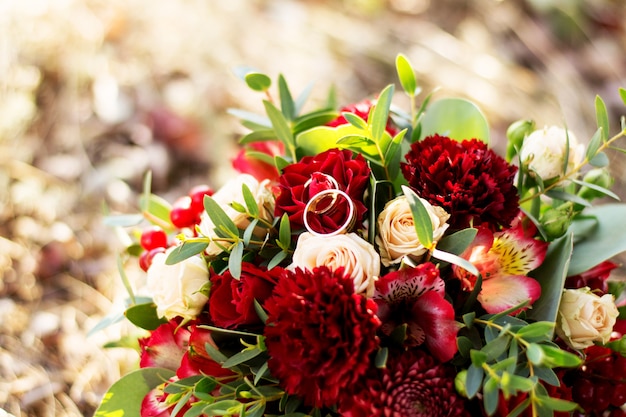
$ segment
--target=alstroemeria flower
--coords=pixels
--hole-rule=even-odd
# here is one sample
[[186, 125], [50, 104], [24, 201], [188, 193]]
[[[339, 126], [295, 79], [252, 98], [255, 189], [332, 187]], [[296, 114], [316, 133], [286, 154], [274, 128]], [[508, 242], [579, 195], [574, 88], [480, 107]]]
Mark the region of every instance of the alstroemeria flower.
[[433, 356], [443, 362], [450, 360], [457, 351], [456, 336], [459, 329], [458, 323], [454, 319], [455, 315], [453, 307], [445, 298], [445, 284], [439, 275], [439, 271], [434, 264], [428, 262], [413, 268], [407, 268], [392, 272], [380, 278], [376, 283], [376, 290], [373, 298], [378, 305], [378, 315], [383, 323], [382, 332], [389, 336], [395, 328], [403, 324], [407, 324], [407, 338], [405, 343], [412, 347], [424, 344]]
[[157, 367], [177, 370], [183, 356], [187, 350], [190, 336], [190, 332], [185, 328], [179, 326], [179, 320], [171, 320], [156, 328], [148, 337], [139, 339], [139, 344], [141, 349], [140, 368]]
[[[533, 278], [526, 276], [529, 272], [541, 265], [545, 257], [548, 244], [525, 235], [522, 223], [518, 222], [514, 227], [495, 233], [483, 227], [479, 227], [477, 235], [473, 242], [461, 256], [476, 266], [482, 277], [482, 287], [477, 299], [488, 313], [496, 314], [530, 299], [530, 305], [539, 298], [541, 291], [540, 284]], [[469, 291], [473, 290], [477, 278], [460, 267], [454, 266], [453, 270], [457, 278], [461, 279], [465, 290]]]

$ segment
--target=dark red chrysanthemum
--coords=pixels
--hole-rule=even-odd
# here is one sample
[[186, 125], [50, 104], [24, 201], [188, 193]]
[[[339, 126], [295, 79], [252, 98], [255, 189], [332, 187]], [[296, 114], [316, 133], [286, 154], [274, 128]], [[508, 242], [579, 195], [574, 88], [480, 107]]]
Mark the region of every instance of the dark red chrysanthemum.
[[346, 388], [356, 384], [369, 368], [371, 353], [378, 348], [379, 342], [376, 333], [381, 323], [375, 314], [376, 304], [360, 295], [355, 294], [353, 281], [345, 276], [342, 268], [334, 271], [324, 266], [311, 271], [299, 269], [292, 271], [285, 270], [274, 290], [274, 295], [265, 302], [264, 306], [268, 314], [268, 324], [265, 328], [266, 345], [270, 358], [268, 362], [272, 375], [278, 378], [287, 393], [300, 396], [306, 406], [322, 407], [336, 404], [346, 393]]
[[339, 410], [342, 417], [469, 417], [470, 413], [466, 409], [466, 401], [457, 394], [454, 385], [456, 371], [451, 365], [439, 363], [424, 351], [420, 350], [410, 350], [412, 351], [391, 353], [385, 368], [372, 368], [365, 377], [361, 378], [352, 395], [346, 396], [340, 405]]
[[[363, 202], [363, 197], [369, 182], [370, 170], [364, 158], [360, 154], [353, 158], [352, 152], [348, 150], [331, 149], [315, 156], [302, 158], [300, 162], [289, 165], [284, 168], [279, 180], [279, 187], [280, 191], [277, 197], [275, 207], [275, 214], [278, 218], [287, 212], [293, 232], [304, 229], [303, 213], [307, 202], [318, 192], [332, 188], [338, 188], [348, 194], [354, 203], [358, 228], [368, 210]], [[345, 221], [348, 210], [348, 203], [340, 198], [337, 209], [319, 218], [315, 216], [310, 218], [311, 225], [317, 231], [328, 233], [337, 230]]]
[[465, 228], [473, 221], [474, 225], [487, 224], [493, 229], [503, 226], [509, 226], [519, 211], [519, 197], [514, 184], [514, 177], [518, 167], [509, 164], [501, 157], [488, 148], [486, 144], [476, 139], [459, 142], [443, 136], [435, 135], [414, 143], [406, 157], [406, 163], [401, 163], [401, 169], [410, 186], [422, 197], [434, 205], [443, 207], [451, 216], [449, 221], [451, 229]]

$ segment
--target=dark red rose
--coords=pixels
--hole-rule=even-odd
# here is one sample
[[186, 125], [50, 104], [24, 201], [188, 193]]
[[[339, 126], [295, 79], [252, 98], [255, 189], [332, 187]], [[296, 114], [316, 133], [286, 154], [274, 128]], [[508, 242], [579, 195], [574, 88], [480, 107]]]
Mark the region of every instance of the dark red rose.
[[[364, 100], [358, 103], [349, 105], [344, 107], [340, 109], [340, 115], [335, 119], [328, 123], [327, 122], [327, 126], [334, 127], [347, 124], [349, 123], [341, 113], [345, 113], [346, 112], [355, 114], [367, 122], [369, 114], [374, 105], [370, 100]], [[393, 137], [400, 131], [394, 124], [391, 118], [389, 118], [386, 127], [386, 131]]]
[[232, 162], [233, 168], [239, 172], [249, 174], [253, 176], [260, 182], [266, 179], [275, 181], [279, 178], [279, 173], [275, 165], [267, 163], [260, 159], [253, 157], [248, 154], [249, 151], [264, 153], [272, 157], [284, 154], [284, 147], [281, 142], [273, 141], [265, 141], [263, 142], [256, 142], [251, 144], [245, 149], [241, 150]]
[[486, 144], [476, 139], [459, 142], [443, 136], [434, 135], [412, 144], [411, 149], [406, 156], [406, 163], [401, 163], [401, 168], [405, 178], [418, 195], [434, 205], [442, 207], [451, 215], [449, 223], [452, 230], [465, 228], [473, 221], [474, 226], [485, 224], [495, 231], [501, 226], [509, 227], [519, 211], [519, 196], [513, 180], [518, 168], [507, 163], [504, 159], [488, 148]]
[[574, 289], [588, 287], [595, 292], [600, 292], [604, 294], [608, 293], [608, 279], [612, 270], [618, 267], [616, 263], [609, 261], [604, 261], [587, 271], [577, 275], [568, 277], [565, 283], [565, 288]]
[[385, 368], [373, 368], [353, 387], [349, 386], [345, 387], [352, 390], [354, 394], [345, 396], [339, 406], [339, 412], [342, 417], [470, 417], [465, 400], [457, 394], [454, 384], [456, 372], [453, 366], [438, 361], [419, 348], [404, 352], [391, 352]]
[[[360, 154], [353, 158], [352, 152], [348, 150], [331, 149], [312, 157], [304, 157], [300, 162], [292, 164], [286, 167], [279, 179], [279, 192], [276, 202], [275, 215], [279, 217], [285, 213], [289, 215], [292, 231], [296, 232], [304, 228], [303, 215], [306, 204], [316, 193], [327, 189], [336, 188], [347, 193], [354, 202], [357, 226], [361, 226], [367, 209], [363, 201], [364, 194], [368, 185], [370, 174], [370, 170], [364, 158]], [[312, 228], [319, 232], [329, 233], [335, 231], [345, 222], [348, 212], [348, 205], [345, 199], [338, 198], [336, 206], [323, 216], [311, 216], [309, 220]]]
[[374, 313], [376, 307], [373, 301], [354, 293], [354, 282], [344, 275], [343, 268], [333, 271], [326, 267], [318, 267], [312, 271], [297, 269], [293, 271], [285, 270], [275, 288], [274, 293], [264, 304], [268, 314], [268, 324], [265, 328], [266, 345], [270, 358], [268, 363], [271, 374], [279, 379], [281, 385], [287, 393], [301, 397], [305, 405], [317, 407], [329, 406], [337, 403], [347, 392], [346, 388], [355, 385], [370, 367], [371, 355], [380, 346], [376, 333], [381, 323]]
[[229, 270], [221, 275], [214, 275], [210, 278], [211, 284], [211, 289], [209, 297], [209, 313], [214, 324], [220, 327], [229, 328], [244, 326], [252, 326], [262, 324], [254, 307], [254, 300], [263, 303], [271, 294], [279, 273], [278, 268], [270, 271], [247, 262], [243, 262], [240, 280], [234, 279]]
[[433, 356], [443, 362], [450, 360], [457, 353], [456, 336], [460, 327], [454, 318], [455, 314], [453, 306], [445, 298], [445, 284], [439, 275], [439, 271], [434, 264], [429, 262], [419, 265], [415, 268], [406, 268], [388, 273], [376, 282], [376, 291], [373, 298], [378, 304], [378, 315], [383, 323], [382, 330], [384, 334], [390, 335], [399, 325], [407, 324], [405, 344], [412, 347], [424, 344]]
[[178, 320], [172, 320], [161, 325], [156, 329], [146, 338], [139, 339], [139, 343], [141, 350], [140, 367], [157, 367], [166, 368], [174, 371], [178, 369], [182, 358], [187, 349], [190, 333], [186, 328], [180, 327]]

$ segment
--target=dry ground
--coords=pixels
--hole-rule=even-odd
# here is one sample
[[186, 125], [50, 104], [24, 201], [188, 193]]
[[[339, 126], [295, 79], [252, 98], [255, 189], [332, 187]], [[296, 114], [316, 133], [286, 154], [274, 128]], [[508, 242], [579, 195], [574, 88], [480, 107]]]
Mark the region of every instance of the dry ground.
[[[399, 51], [411, 57], [426, 92], [440, 85], [438, 96], [460, 95], [478, 102], [494, 127], [495, 147], [503, 149], [502, 135], [509, 123], [520, 118], [534, 118], [540, 125], [565, 123], [581, 138], [589, 138], [594, 129], [593, 99], [597, 92], [607, 100], [617, 130], [617, 116], [623, 113], [616, 87], [626, 85], [626, 6], [622, 0], [469, 1], [453, 0], [274, 0], [162, 0], [0, 0], [0, 408], [17, 416], [90, 416], [107, 386], [135, 366], [137, 355], [131, 349], [103, 349], [104, 344], [129, 334], [129, 328], [120, 324], [87, 337], [87, 331], [121, 303], [123, 294], [116, 268], [116, 254], [121, 246], [112, 230], [103, 225], [103, 212], [133, 212], [143, 173], [153, 170], [155, 191], [172, 199], [195, 184], [209, 181], [217, 187], [228, 173], [228, 158], [234, 153], [239, 126], [225, 111], [229, 106], [258, 110], [260, 99], [231, 74], [233, 66], [252, 65], [274, 77], [282, 71], [296, 93], [315, 80], [319, 98], [335, 83], [341, 104], [359, 100], [395, 80], [393, 61]], [[617, 169], [619, 191], [623, 196], [624, 173]]]

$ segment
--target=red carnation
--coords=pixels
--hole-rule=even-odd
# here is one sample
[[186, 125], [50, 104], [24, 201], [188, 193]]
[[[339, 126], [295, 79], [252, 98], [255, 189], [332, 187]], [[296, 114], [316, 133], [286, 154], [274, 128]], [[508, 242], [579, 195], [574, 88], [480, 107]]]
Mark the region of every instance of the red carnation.
[[255, 298], [260, 304], [264, 302], [266, 298], [270, 296], [277, 279], [278, 270], [266, 271], [268, 270], [244, 261], [241, 266], [241, 275], [239, 279], [234, 279], [229, 270], [221, 275], [214, 275], [210, 278], [211, 284], [211, 290], [209, 298], [209, 312], [212, 320], [215, 325], [226, 328], [232, 328], [242, 326], [248, 326], [262, 324], [254, 307]]
[[372, 368], [365, 377], [359, 379], [358, 385], [353, 388], [353, 395], [346, 395], [339, 407], [340, 415], [346, 417], [470, 417], [465, 400], [457, 394], [454, 385], [456, 372], [453, 366], [438, 362], [424, 351], [415, 349], [411, 351], [391, 353], [385, 368]]
[[461, 229], [466, 227], [473, 221], [475, 225], [486, 223], [493, 229], [503, 226], [509, 226], [518, 213], [519, 196], [513, 183], [517, 167], [509, 164], [501, 157], [488, 148], [486, 144], [476, 139], [459, 142], [443, 136], [434, 135], [412, 144], [411, 149], [406, 156], [407, 163], [401, 163], [401, 169], [410, 186], [422, 197], [434, 205], [443, 207], [451, 216], [449, 221], [451, 229]]
[[379, 346], [376, 333], [381, 323], [374, 313], [375, 304], [361, 295], [355, 294], [352, 280], [344, 276], [343, 268], [334, 271], [324, 266], [311, 271], [299, 269], [292, 271], [285, 270], [274, 290], [274, 295], [267, 300], [264, 306], [268, 314], [268, 324], [265, 328], [266, 344], [270, 358], [268, 362], [272, 375], [278, 378], [287, 393], [300, 396], [306, 406], [322, 407], [336, 404], [346, 393], [346, 388], [355, 385], [370, 367], [370, 356]]
[[[328, 123], [327, 122], [327, 126], [334, 127], [347, 124], [349, 123], [341, 113], [346, 113], [344, 112], [352, 113], [358, 116], [362, 119], [366, 121], [368, 120], [369, 114], [374, 105], [370, 100], [364, 100], [358, 103], [349, 105], [344, 107], [340, 109], [340, 115], [335, 119]], [[399, 131], [399, 130], [394, 124], [391, 118], [389, 118], [386, 126], [386, 130], [391, 136], [395, 136]]]
[[[364, 158], [359, 154], [353, 160], [353, 153], [348, 150], [331, 149], [312, 157], [305, 157], [299, 162], [285, 167], [279, 179], [280, 192], [276, 201], [275, 215], [280, 218], [285, 212], [289, 215], [292, 231], [304, 228], [303, 213], [307, 202], [317, 193], [326, 189], [335, 188], [345, 192], [352, 198], [355, 206], [357, 226], [361, 224], [367, 209], [363, 202], [363, 196], [368, 184], [370, 174], [370, 170]], [[322, 225], [310, 224], [317, 232], [332, 232], [338, 229], [347, 219], [348, 203], [342, 199], [338, 199], [338, 209], [319, 217], [313, 216], [310, 221], [321, 221]]]

